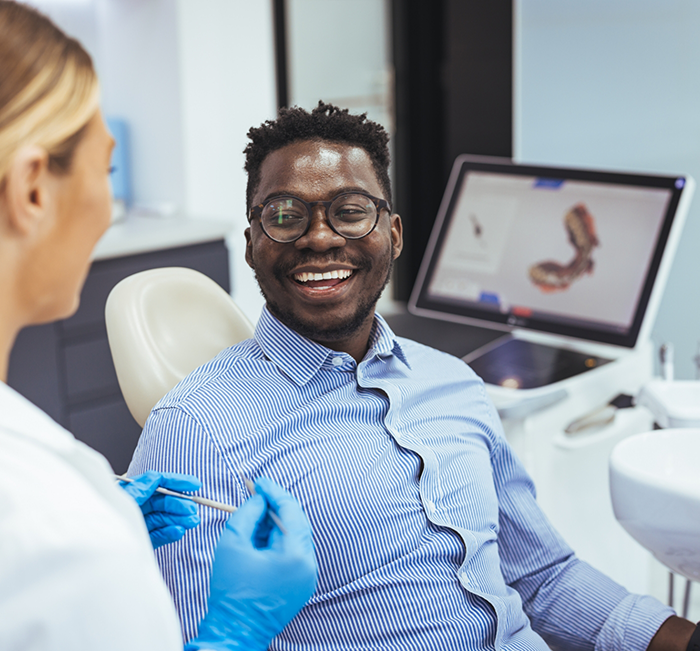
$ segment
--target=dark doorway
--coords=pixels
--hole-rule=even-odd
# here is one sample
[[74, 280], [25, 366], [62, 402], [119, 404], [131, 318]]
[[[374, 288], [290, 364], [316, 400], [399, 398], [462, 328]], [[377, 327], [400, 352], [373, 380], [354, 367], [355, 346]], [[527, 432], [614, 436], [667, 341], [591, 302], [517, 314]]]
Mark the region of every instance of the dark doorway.
[[396, 128], [394, 140], [395, 175], [395, 205], [404, 222], [404, 251], [397, 262], [395, 281], [395, 299], [404, 301], [408, 299], [418, 271], [454, 158], [463, 153], [512, 158], [513, 10], [511, 0], [392, 0], [393, 46], [395, 73], [395, 106]]

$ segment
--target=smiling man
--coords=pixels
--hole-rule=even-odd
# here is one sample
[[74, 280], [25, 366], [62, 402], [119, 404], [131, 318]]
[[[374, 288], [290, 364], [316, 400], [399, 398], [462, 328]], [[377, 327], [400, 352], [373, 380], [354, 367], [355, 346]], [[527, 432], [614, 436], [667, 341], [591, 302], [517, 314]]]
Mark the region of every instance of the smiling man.
[[374, 308], [389, 280], [393, 261], [399, 255], [402, 245], [400, 216], [390, 213], [387, 188], [382, 188], [367, 151], [360, 146], [323, 140], [305, 140], [294, 142], [269, 153], [260, 166], [259, 179], [252, 198], [251, 226], [246, 232], [246, 260], [254, 270], [269, 311], [280, 321], [299, 334], [335, 350], [347, 352], [359, 363], [366, 352], [374, 318]]
[[[149, 416], [130, 471], [179, 471], [201, 477], [206, 497], [239, 505], [247, 495], [241, 476], [267, 475], [287, 488], [300, 500], [313, 526], [320, 573], [317, 592], [297, 618], [273, 642], [270, 649], [514, 650], [558, 648], [621, 651], [684, 651], [695, 627], [655, 600], [630, 594], [574, 556], [538, 508], [531, 482], [506, 442], [498, 417], [479, 378], [459, 359], [396, 336], [374, 309], [402, 246], [401, 219], [391, 211], [388, 138], [381, 126], [322, 102], [312, 113], [296, 108], [281, 111], [278, 119], [251, 130], [246, 162], [250, 227], [246, 230], [246, 260], [254, 270], [266, 303], [253, 338], [227, 350], [195, 371], [160, 402]], [[201, 509], [202, 524], [177, 543], [158, 550], [158, 560], [175, 599], [187, 639], [194, 636], [205, 608], [213, 549], [224, 522], [221, 512]]]

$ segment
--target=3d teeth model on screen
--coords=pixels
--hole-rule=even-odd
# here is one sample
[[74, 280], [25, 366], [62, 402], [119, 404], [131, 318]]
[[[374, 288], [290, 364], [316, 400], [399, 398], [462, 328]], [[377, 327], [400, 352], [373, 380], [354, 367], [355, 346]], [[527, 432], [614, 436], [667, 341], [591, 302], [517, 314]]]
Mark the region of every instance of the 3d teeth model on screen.
[[294, 274], [294, 279], [300, 282], [317, 281], [331, 279], [346, 279], [352, 274], [352, 270], [343, 269], [321, 273], [305, 272]]
[[563, 265], [554, 261], [545, 261], [532, 265], [529, 270], [530, 280], [545, 293], [567, 290], [572, 283], [586, 273], [592, 274], [594, 266], [592, 255], [593, 249], [600, 244], [596, 233], [595, 220], [583, 203], [578, 203], [569, 210], [564, 219], [569, 241], [577, 252], [569, 264]]

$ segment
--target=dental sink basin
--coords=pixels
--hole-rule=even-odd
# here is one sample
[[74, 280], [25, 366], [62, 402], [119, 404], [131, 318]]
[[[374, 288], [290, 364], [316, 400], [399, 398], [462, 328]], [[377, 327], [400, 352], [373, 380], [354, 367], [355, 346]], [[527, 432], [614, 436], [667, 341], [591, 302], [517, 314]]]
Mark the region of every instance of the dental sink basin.
[[610, 486], [614, 512], [621, 525], [641, 544], [653, 553], [656, 558], [672, 570], [690, 579], [700, 580], [700, 429], [683, 428], [657, 430], [633, 436], [622, 441], [614, 449], [610, 458]]

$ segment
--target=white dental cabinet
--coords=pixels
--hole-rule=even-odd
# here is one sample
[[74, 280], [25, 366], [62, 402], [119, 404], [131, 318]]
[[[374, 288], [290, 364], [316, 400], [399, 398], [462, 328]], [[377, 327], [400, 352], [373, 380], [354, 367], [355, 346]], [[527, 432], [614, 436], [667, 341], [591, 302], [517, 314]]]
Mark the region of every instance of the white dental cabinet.
[[119, 388], [107, 340], [104, 316], [105, 302], [110, 291], [123, 278], [146, 269], [169, 266], [189, 267], [208, 275], [226, 290], [230, 291], [229, 254], [224, 240], [232, 226], [227, 222], [177, 217], [162, 218], [131, 215], [124, 220], [114, 223], [96, 247], [93, 261], [81, 295], [80, 307], [73, 317], [53, 323], [25, 328], [20, 332], [10, 358], [8, 384], [36, 404], [77, 437], [105, 455], [117, 472], [126, 471], [141, 430], [128, 411]]

